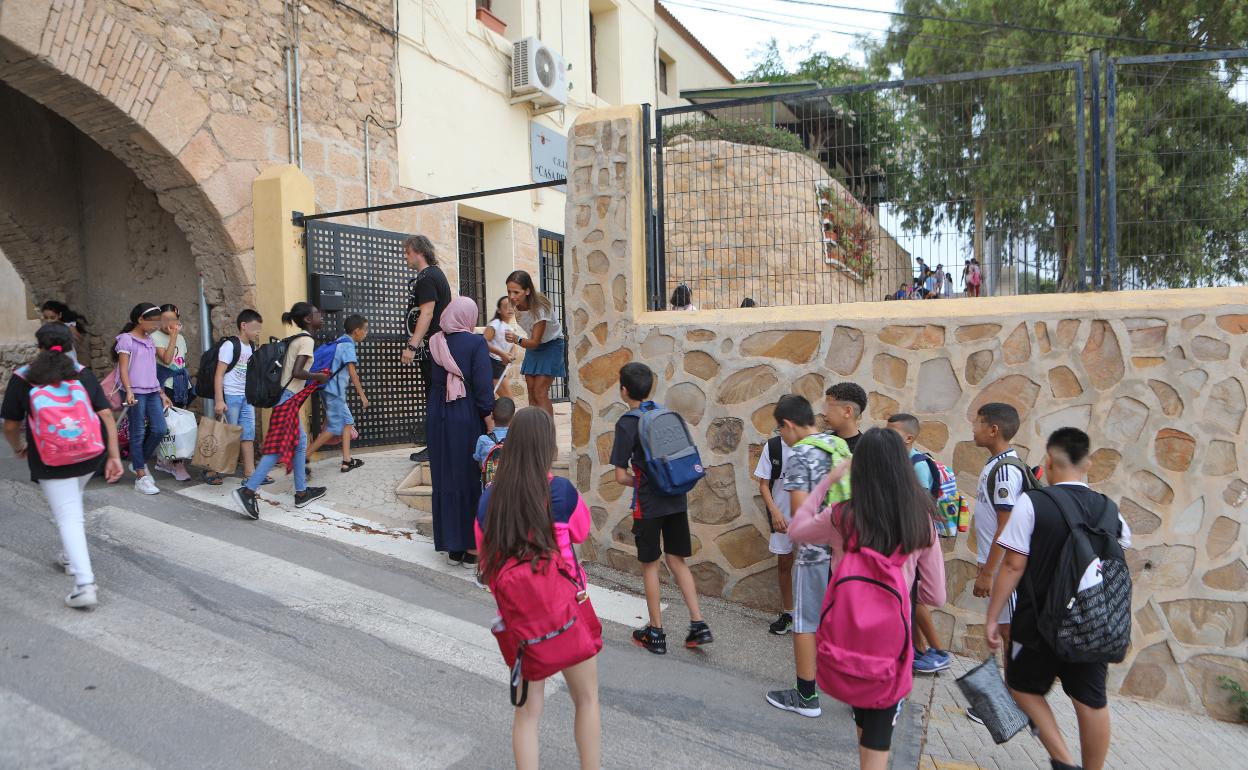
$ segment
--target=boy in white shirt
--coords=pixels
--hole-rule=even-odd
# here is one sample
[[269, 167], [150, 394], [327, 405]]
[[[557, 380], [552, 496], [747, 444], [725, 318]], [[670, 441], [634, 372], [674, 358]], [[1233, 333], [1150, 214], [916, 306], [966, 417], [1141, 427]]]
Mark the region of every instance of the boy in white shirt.
[[790, 494], [779, 481], [782, 479], [784, 464], [791, 457], [793, 450], [777, 435], [768, 440], [763, 448], [754, 476], [758, 481], [760, 494], [767, 511], [771, 533], [769, 544], [770, 552], [777, 555], [777, 575], [782, 604], [778, 619], [770, 624], [769, 632], [776, 635], [783, 635], [791, 631], [793, 624], [793, 590], [792, 573], [794, 561], [793, 546], [786, 533], [792, 515]]

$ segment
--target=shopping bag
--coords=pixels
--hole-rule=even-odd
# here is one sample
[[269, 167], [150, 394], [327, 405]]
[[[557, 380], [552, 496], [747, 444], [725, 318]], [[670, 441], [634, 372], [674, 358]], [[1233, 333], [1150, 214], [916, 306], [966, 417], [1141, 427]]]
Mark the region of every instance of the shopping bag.
[[188, 411], [175, 407], [170, 407], [165, 413], [167, 432], [163, 438], [159, 448], [160, 459], [169, 461], [187, 459], [193, 457], [196, 451], [198, 430], [195, 415]]
[[220, 474], [229, 474], [235, 472], [241, 447], [242, 426], [231, 424], [205, 416], [200, 418], [192, 464]]
[[1014, 700], [1002, 678], [994, 655], [957, 679], [956, 683], [977, 715], [981, 717], [996, 744], [1003, 744], [1028, 725], [1029, 719]]

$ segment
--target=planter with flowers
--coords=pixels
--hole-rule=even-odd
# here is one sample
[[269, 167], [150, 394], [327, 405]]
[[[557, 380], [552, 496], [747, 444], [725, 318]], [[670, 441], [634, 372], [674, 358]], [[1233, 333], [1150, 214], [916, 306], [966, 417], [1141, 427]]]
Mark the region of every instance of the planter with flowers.
[[859, 203], [842, 191], [830, 185], [816, 187], [821, 221], [825, 264], [843, 269], [858, 281], [865, 281], [874, 275], [874, 260], [871, 250], [872, 235], [868, 216]]

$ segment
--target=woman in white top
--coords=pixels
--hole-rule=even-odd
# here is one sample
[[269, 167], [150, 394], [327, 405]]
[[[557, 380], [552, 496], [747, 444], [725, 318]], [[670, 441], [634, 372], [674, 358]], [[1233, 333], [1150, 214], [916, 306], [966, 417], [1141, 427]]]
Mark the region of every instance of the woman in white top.
[[516, 317], [515, 310], [508, 296], [503, 296], [497, 300], [495, 314], [485, 329], [483, 334], [490, 354], [496, 397], [512, 397], [508, 381], [504, 377], [506, 370], [514, 360], [513, 353], [515, 346], [505, 340], [506, 332], [511, 330]]
[[521, 371], [525, 377], [530, 405], [543, 409], [553, 418], [553, 406], [548, 392], [556, 377], [566, 377], [567, 370], [565, 338], [552, 302], [535, 288], [530, 275], [524, 271], [515, 271], [507, 277], [508, 294], [516, 313], [517, 322], [527, 335], [523, 340], [511, 330], [504, 332], [507, 343], [519, 344], [526, 351]]

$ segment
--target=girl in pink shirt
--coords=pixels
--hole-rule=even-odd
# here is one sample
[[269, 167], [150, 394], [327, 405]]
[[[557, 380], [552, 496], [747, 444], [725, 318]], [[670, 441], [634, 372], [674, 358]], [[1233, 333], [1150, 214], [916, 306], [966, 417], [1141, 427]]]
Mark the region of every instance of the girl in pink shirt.
[[[900, 552], [908, 556], [901, 570], [906, 584], [914, 586], [916, 569], [923, 575], [918, 584], [918, 599], [931, 607], [942, 606], [946, 600], [943, 556], [934, 524], [934, 502], [929, 492], [920, 487], [902, 439], [895, 431], [875, 427], [861, 436], [850, 462], [837, 466], [820, 482], [794, 514], [787, 533], [794, 543], [826, 545], [832, 548], [831, 569], [834, 575], [852, 533], [861, 546], [885, 555]], [[853, 708], [859, 736], [860, 766], [866, 770], [887, 768], [893, 728], [904, 700], [892, 707], [876, 709]], [[851, 499], [826, 508], [821, 505], [831, 484], [840, 480], [847, 471], [851, 474]]]

